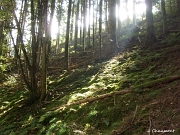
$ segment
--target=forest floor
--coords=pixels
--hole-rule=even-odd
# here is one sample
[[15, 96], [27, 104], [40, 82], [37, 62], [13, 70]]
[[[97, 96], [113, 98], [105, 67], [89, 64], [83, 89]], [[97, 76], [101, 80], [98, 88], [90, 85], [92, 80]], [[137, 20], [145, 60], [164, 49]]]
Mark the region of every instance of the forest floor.
[[44, 102], [28, 105], [27, 102], [28, 93], [21, 80], [19, 80], [17, 74], [11, 74], [7, 76], [9, 78], [5, 81], [0, 83], [0, 134], [5, 135], [86, 135], [147, 135], [153, 132], [152, 134], [158, 134], [169, 135], [173, 134], [178, 135], [180, 134], [180, 61], [180, 45], [179, 34], [170, 34], [166, 39], [155, 44], [147, 48], [138, 46], [135, 46], [106, 61], [97, 63], [92, 63], [83, 67], [74, 69], [69, 71], [57, 72], [51, 74], [48, 78], [48, 96]]

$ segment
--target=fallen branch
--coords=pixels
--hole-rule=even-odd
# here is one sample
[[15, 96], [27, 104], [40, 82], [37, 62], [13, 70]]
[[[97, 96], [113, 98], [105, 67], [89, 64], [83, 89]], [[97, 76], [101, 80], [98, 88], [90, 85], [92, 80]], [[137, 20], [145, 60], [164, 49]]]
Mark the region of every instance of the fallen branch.
[[121, 95], [134, 92], [134, 91], [130, 89], [126, 89], [124, 90], [123, 90], [115, 92], [105, 94], [95, 97], [85, 99], [75, 102], [68, 104], [67, 104], [50, 109], [52, 110], [61, 109], [69, 106], [74, 105], [85, 103], [89, 103], [95, 101], [95, 100], [99, 100], [105, 98], [115, 95]]
[[52, 111], [58, 109], [62, 109], [68, 107], [72, 105], [75, 105], [84, 103], [88, 103], [98, 100], [102, 99], [116, 95], [121, 95], [129, 93], [131, 93], [136, 92], [134, 93], [141, 92], [145, 92], [151, 90], [151, 89], [142, 90], [138, 91], [134, 91], [134, 89], [139, 88], [141, 89], [146, 88], [150, 88], [157, 85], [162, 84], [169, 83], [174, 81], [180, 79], [180, 76], [176, 76], [178, 75], [174, 76], [171, 76], [166, 78], [155, 80], [141, 85], [135, 86], [137, 87], [133, 87], [130, 89], [126, 89], [110, 93], [105, 94], [98, 96], [85, 99], [81, 100], [80, 100], [76, 102], [71, 103], [56, 107], [55, 107], [51, 109]]
[[135, 86], [134, 88], [140, 88], [138, 89], [147, 88], [151, 88], [158, 85], [162, 84], [171, 83], [172, 82], [180, 79], [180, 76], [176, 75], [174, 76], [170, 76], [165, 78], [161, 78], [150, 82]]

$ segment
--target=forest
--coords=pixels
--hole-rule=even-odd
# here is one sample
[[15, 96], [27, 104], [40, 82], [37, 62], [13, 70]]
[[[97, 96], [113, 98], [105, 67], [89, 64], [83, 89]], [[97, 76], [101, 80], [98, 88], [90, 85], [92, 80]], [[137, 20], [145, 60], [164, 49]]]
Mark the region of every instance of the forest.
[[157, 135], [180, 135], [180, 58], [180, 0], [0, 0], [0, 135]]

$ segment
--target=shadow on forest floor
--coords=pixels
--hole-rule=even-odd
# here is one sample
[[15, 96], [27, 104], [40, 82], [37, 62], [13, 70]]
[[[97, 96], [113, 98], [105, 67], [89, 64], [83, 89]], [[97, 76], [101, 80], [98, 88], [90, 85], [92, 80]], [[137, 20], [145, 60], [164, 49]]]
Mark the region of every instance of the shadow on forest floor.
[[9, 75], [8, 80], [0, 84], [1, 91], [0, 94], [0, 134], [5, 134], [45, 135], [53, 134], [64, 135], [81, 135], [85, 134], [90, 135], [101, 135], [136, 134], [148, 134], [147, 131], [164, 130], [169, 130], [169, 134], [174, 131], [176, 135], [180, 134], [179, 122], [180, 116], [180, 91], [180, 59], [176, 59], [180, 56], [180, 43], [178, 34], [172, 35], [170, 34], [166, 40], [161, 41], [154, 45], [147, 48], [135, 46], [113, 58], [107, 61], [86, 65], [86, 67], [74, 69], [70, 71], [64, 71], [60, 73], [53, 73], [48, 78], [48, 96], [46, 101], [28, 106], [25, 104], [28, 93], [20, 82], [15, 76]]

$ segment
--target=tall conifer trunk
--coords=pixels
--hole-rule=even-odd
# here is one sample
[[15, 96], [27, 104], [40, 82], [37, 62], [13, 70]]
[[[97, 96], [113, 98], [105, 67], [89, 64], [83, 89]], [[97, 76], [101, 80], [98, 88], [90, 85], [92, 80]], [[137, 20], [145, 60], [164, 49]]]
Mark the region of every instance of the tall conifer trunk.
[[115, 52], [117, 46], [116, 45], [116, 1], [114, 0], [109, 0], [108, 3], [108, 9], [109, 13], [108, 20], [108, 25], [109, 31], [108, 29], [109, 33], [110, 41], [111, 51], [112, 53], [116, 53]]
[[161, 0], [161, 8], [163, 19], [163, 32], [166, 36], [167, 30], [167, 19], [166, 15], [165, 2], [164, 0]]
[[147, 30], [146, 45], [151, 45], [156, 42], [156, 38], [154, 32], [153, 16], [152, 11], [152, 0], [147, 0], [145, 1], [146, 5], [146, 16]]
[[69, 44], [68, 46], [69, 38], [69, 29], [70, 23], [71, 9], [72, 0], [69, 0], [68, 13], [67, 23], [66, 30], [66, 34], [65, 49], [65, 69], [68, 70], [69, 62]]
[[77, 46], [78, 42], [77, 43], [78, 39], [78, 31], [79, 27], [78, 27], [79, 13], [79, 6], [80, 0], [78, 0], [77, 3], [76, 7], [77, 6], [76, 18], [75, 27], [74, 40], [75, 40], [74, 45], [74, 50], [76, 51], [77, 50]]

